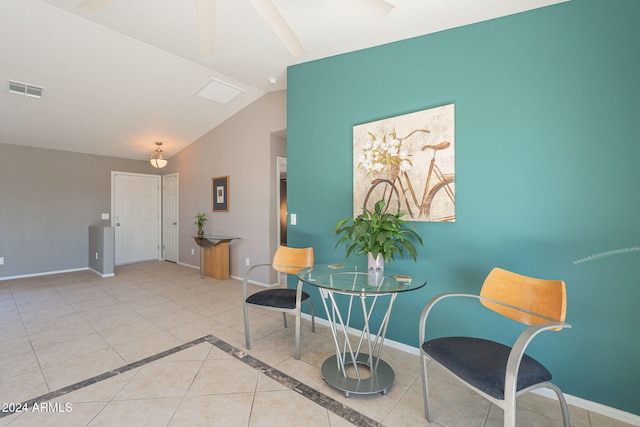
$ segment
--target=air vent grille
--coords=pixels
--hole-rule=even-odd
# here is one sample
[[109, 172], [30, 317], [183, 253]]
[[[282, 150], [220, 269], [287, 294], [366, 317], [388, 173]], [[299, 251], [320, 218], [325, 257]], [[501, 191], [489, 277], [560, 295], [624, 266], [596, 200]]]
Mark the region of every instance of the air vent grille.
[[201, 97], [221, 104], [226, 104], [245, 91], [242, 89], [225, 82], [213, 78], [203, 86], [196, 94]]
[[44, 88], [37, 86], [29, 84], [12, 81], [8, 81], [8, 92], [12, 93], [35, 98], [41, 98], [43, 93]]

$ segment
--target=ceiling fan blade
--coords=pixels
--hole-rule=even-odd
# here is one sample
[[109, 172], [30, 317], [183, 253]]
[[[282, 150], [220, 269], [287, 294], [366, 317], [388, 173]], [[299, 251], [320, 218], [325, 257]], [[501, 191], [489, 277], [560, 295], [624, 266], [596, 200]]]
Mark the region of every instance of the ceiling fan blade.
[[216, 10], [216, 0], [197, 0], [197, 13], [198, 33], [200, 53], [204, 55], [212, 55], [215, 50], [215, 32]]
[[92, 12], [97, 13], [103, 10], [106, 6], [110, 4], [113, 0], [85, 0], [76, 6], [79, 8], [83, 8]]
[[291, 28], [275, 6], [272, 0], [251, 0], [251, 2], [278, 37], [294, 57], [297, 57], [306, 52], [304, 48]]
[[383, 0], [342, 0], [343, 2], [348, 4], [354, 8], [359, 10], [372, 16], [380, 20], [384, 20], [385, 17], [392, 11], [395, 6]]

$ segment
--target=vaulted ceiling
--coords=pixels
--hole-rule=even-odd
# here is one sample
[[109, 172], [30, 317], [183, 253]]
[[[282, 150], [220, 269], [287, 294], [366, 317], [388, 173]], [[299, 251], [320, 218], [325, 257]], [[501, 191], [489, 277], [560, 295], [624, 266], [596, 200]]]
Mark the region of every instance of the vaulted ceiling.
[[[156, 141], [163, 141], [165, 154], [169, 157], [197, 139], [267, 92], [286, 89], [286, 70], [287, 66], [517, 13], [562, 2], [567, 0], [315, 0], [1, 0], [0, 5], [0, 77], [5, 87], [0, 93], [0, 143], [15, 144], [143, 160], [152, 154]], [[8, 91], [8, 80], [44, 88], [40, 99]], [[215, 89], [222, 89], [222, 102], [211, 101], [196, 94], [213, 79]], [[285, 46], [283, 30], [298, 40], [298, 50]], [[379, 5], [386, 16], [373, 16]], [[200, 32], [205, 35], [207, 47], [199, 40]]]

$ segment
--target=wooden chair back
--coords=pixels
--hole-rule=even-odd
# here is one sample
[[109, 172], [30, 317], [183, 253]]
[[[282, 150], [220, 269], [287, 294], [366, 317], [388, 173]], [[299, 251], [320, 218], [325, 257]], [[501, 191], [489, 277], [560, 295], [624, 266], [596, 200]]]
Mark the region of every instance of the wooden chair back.
[[[567, 298], [565, 282], [561, 280], [550, 280], [528, 277], [499, 268], [494, 268], [486, 278], [481, 290], [480, 296], [496, 300], [540, 314], [555, 320], [565, 322]], [[527, 325], [547, 322], [550, 320], [486, 301], [481, 301], [486, 307], [502, 315]]]
[[304, 267], [310, 267], [314, 265], [314, 252], [312, 247], [304, 248], [295, 248], [284, 246], [280, 246], [275, 253], [273, 261], [273, 268], [277, 271], [289, 274], [294, 274]]

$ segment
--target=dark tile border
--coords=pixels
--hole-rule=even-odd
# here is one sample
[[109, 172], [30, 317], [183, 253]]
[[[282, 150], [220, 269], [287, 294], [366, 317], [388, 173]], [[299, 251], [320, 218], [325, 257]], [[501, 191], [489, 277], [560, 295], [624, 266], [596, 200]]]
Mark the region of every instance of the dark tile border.
[[257, 370], [283, 385], [297, 392], [308, 399], [327, 409], [355, 425], [363, 427], [376, 426], [381, 426], [382, 424], [346, 406], [340, 402], [280, 371], [221, 340], [212, 335], [208, 335], [205, 339], [213, 345], [218, 348]]
[[[32, 408], [36, 404], [50, 400], [99, 382], [139, 367], [160, 359], [197, 345], [207, 341], [207, 337], [202, 337], [192, 341], [137, 361], [132, 363], [101, 374], [65, 387], [48, 393], [26, 401], [22, 402], [22, 407]], [[13, 414], [16, 411], [8, 411], [6, 412], [0, 412], [0, 418]]]
[[[23, 402], [21, 406], [30, 408], [39, 403], [48, 401], [137, 368], [205, 342], [210, 344], [266, 375], [272, 379], [341, 417], [357, 426], [366, 427], [381, 426], [382, 424], [346, 406], [340, 402], [280, 371], [212, 335], [208, 335], [189, 342], [107, 372]], [[0, 412], [0, 418], [14, 414], [15, 410], [10, 412]]]

